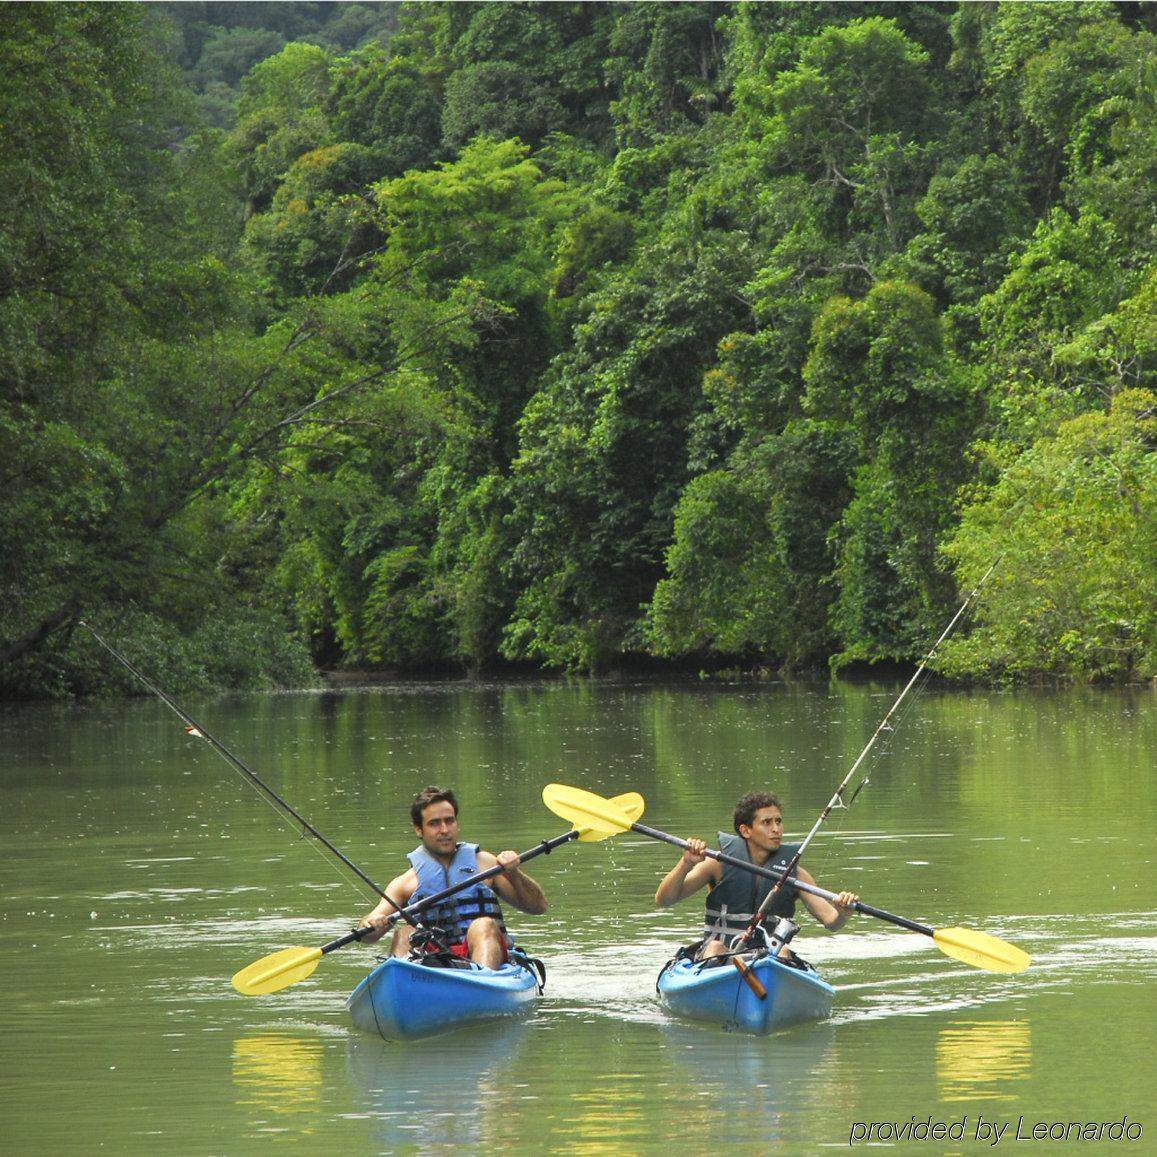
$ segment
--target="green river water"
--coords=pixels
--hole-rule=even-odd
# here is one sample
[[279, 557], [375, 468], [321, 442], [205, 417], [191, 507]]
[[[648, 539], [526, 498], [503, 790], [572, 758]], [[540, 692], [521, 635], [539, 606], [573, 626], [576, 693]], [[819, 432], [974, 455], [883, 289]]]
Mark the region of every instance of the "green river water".
[[[401, 1047], [353, 1032], [342, 1002], [372, 962], [374, 950], [353, 946], [326, 957], [309, 980], [268, 997], [242, 998], [228, 983], [236, 969], [287, 945], [318, 946], [342, 934], [373, 902], [366, 889], [290, 825], [160, 701], [0, 708], [0, 1144], [6, 1154], [436, 1153], [454, 1151], [581, 1154], [815, 1153], [871, 1147], [926, 1154], [1157, 1152], [1157, 1114], [1152, 1109], [1157, 923], [1153, 908], [1157, 694], [1138, 691], [915, 693], [863, 765], [871, 781], [851, 808], [833, 813], [804, 860], [823, 887], [856, 889], [868, 904], [935, 926], [981, 929], [1025, 948], [1034, 965], [1017, 976], [976, 971], [943, 956], [929, 939], [860, 915], [835, 936], [806, 919], [795, 945], [839, 990], [833, 1019], [761, 1040], [672, 1020], [655, 1004], [654, 976], [701, 922], [701, 898], [657, 912], [652, 893], [679, 851], [635, 833], [563, 847], [527, 866], [552, 903], [545, 917], [509, 916], [514, 932], [548, 967], [547, 991], [529, 1019]], [[182, 702], [183, 708], [278, 791], [367, 874], [382, 884], [400, 871], [414, 840], [407, 803], [427, 781], [458, 789], [463, 837], [495, 851], [527, 848], [568, 828], [540, 802], [546, 782], [646, 797], [645, 824], [685, 837], [728, 829], [734, 799], [753, 786], [781, 793], [789, 837], [802, 838], [895, 699], [900, 685], [729, 685], [561, 681], [556, 683], [412, 685]]]

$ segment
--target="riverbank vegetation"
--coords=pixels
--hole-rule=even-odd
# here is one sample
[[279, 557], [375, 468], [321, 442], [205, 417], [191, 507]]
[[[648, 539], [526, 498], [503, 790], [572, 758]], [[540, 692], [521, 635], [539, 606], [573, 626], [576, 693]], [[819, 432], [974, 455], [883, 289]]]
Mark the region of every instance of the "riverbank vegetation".
[[0, 46], [0, 168], [7, 199], [0, 244], [0, 686], [9, 697], [86, 693], [120, 686], [81, 623], [104, 630], [170, 688], [300, 684], [315, 668], [462, 673], [525, 667], [596, 673], [631, 664], [834, 671], [917, 660], [994, 560], [971, 624], [943, 647], [935, 666], [957, 679], [1123, 681], [1157, 676], [1157, 395], [1154, 391], [1157, 67], [1151, 9], [1098, 2], [1038, 4], [300, 4], [10, 5]]

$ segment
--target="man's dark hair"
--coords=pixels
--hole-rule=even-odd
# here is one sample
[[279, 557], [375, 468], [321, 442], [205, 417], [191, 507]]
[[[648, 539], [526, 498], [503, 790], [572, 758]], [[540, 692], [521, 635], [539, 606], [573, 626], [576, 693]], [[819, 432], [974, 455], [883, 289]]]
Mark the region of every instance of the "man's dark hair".
[[456, 817], [458, 813], [458, 803], [452, 790], [431, 785], [426, 787], [415, 796], [410, 811], [413, 826], [420, 829], [423, 825], [423, 812], [426, 807], [433, 803], [446, 801], [452, 805]]
[[734, 829], [738, 835], [741, 825], [751, 826], [757, 812], [763, 808], [772, 807], [778, 808], [782, 811], [782, 805], [778, 796], [770, 792], [750, 792], [741, 797], [735, 807], [733, 815], [733, 823]]

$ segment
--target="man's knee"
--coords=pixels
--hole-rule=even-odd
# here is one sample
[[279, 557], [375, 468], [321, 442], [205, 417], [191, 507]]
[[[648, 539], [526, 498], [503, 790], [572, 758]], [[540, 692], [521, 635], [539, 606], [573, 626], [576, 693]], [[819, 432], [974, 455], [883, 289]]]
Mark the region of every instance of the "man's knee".
[[479, 917], [470, 923], [467, 932], [467, 942], [487, 940], [499, 940], [503, 939], [501, 926], [497, 920], [491, 917]]
[[718, 939], [709, 939], [703, 944], [699, 954], [699, 959], [704, 959], [722, 955], [728, 951], [728, 946], [725, 941]]

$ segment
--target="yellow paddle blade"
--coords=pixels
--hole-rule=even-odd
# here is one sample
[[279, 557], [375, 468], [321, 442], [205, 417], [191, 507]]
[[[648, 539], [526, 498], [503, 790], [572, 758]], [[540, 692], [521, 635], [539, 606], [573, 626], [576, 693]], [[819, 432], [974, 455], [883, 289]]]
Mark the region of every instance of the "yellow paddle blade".
[[1013, 945], [985, 933], [957, 927], [933, 931], [933, 939], [946, 955], [977, 968], [1000, 972], [1017, 973], [1027, 968], [1031, 962], [1029, 955]]
[[[614, 805], [623, 812], [630, 823], [639, 819], [643, 813], [645, 805], [643, 797], [636, 791], [615, 796], [606, 802]], [[623, 830], [621, 827], [615, 827], [613, 831], [599, 830], [579, 824], [580, 829], [579, 842], [596, 842], [607, 838], [611, 835]]]
[[262, 995], [275, 992], [304, 980], [314, 972], [323, 954], [320, 948], [291, 947], [266, 956], [237, 972], [232, 978], [233, 987], [243, 995]]
[[606, 836], [628, 831], [636, 818], [613, 801], [584, 790], [558, 784], [548, 784], [543, 790], [543, 801], [550, 810], [573, 823], [577, 828]]

